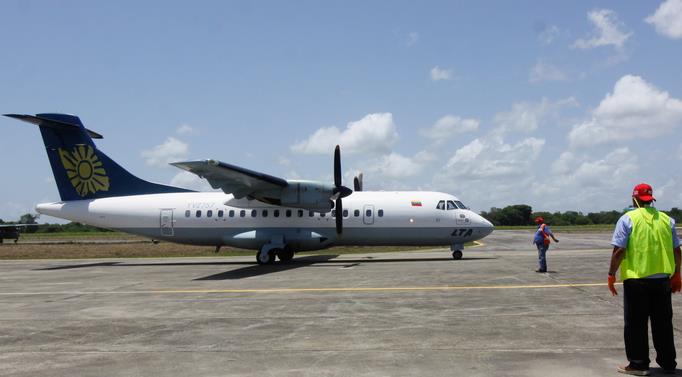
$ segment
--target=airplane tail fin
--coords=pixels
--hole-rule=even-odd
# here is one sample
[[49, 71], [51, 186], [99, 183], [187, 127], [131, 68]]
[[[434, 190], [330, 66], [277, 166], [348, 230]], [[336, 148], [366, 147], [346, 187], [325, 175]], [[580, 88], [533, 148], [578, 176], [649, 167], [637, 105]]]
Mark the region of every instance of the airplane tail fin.
[[148, 182], [133, 175], [118, 164], [97, 148], [92, 139], [102, 139], [101, 135], [84, 127], [78, 116], [63, 114], [46, 113], [33, 115], [5, 114], [6, 116], [34, 124], [39, 126], [62, 202], [63, 201], [158, 193], [186, 192], [190, 190]]

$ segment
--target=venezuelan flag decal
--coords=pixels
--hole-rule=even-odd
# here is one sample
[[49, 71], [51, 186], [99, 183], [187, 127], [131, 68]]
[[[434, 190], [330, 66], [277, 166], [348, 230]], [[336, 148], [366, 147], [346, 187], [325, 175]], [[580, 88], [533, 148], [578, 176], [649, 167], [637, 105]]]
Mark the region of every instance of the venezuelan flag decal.
[[58, 150], [61, 161], [64, 168], [71, 183], [81, 197], [84, 197], [90, 194], [94, 194], [99, 191], [109, 191], [109, 179], [98, 156], [96, 155], [92, 146], [78, 145], [71, 151], [60, 148]]

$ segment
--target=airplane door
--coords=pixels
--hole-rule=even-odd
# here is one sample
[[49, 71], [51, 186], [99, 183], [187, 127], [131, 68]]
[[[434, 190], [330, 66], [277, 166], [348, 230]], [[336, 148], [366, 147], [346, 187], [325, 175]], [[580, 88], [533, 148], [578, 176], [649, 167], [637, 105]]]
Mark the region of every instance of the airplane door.
[[173, 221], [173, 209], [162, 209], [160, 212], [160, 223], [161, 235], [166, 236], [174, 236]]
[[363, 208], [363, 223], [367, 225], [372, 225], [374, 222], [374, 206], [372, 205], [364, 205]]

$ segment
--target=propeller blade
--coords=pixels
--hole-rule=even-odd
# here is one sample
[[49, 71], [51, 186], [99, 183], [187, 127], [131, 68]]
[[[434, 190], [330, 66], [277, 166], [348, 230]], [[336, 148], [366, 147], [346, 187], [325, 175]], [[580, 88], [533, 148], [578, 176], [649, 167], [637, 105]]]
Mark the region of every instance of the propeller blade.
[[334, 156], [334, 184], [337, 188], [341, 186], [342, 185], [341, 176], [341, 169], [340, 152], [340, 148], [338, 144], [335, 149]]
[[343, 211], [342, 200], [343, 199], [339, 198], [336, 201], [335, 205], [336, 221], [336, 231], [338, 235], [342, 234], [343, 228]]
[[355, 178], [354, 176], [354, 191], [362, 191], [363, 181], [363, 173], [359, 173]]

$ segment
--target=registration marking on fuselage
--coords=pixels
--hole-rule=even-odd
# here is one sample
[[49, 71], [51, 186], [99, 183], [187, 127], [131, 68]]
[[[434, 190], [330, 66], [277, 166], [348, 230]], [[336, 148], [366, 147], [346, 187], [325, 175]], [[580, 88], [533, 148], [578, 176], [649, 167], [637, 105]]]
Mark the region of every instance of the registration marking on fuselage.
[[[43, 295], [125, 295], [146, 294], [150, 295], [157, 294], [225, 294], [250, 293], [256, 294], [275, 293], [314, 293], [337, 292], [399, 292], [422, 291], [455, 291], [478, 290], [497, 290], [520, 289], [547, 289], [570, 288], [593, 287], [605, 286], [608, 284], [602, 283], [568, 283], [566, 284], [545, 284], [511, 285], [448, 286], [396, 287], [331, 287], [309, 288], [267, 288], [245, 289], [179, 289], [157, 290], [123, 291], [66, 291], [44, 292], [0, 292], [0, 296]], [[615, 283], [620, 286], [623, 283]]]

